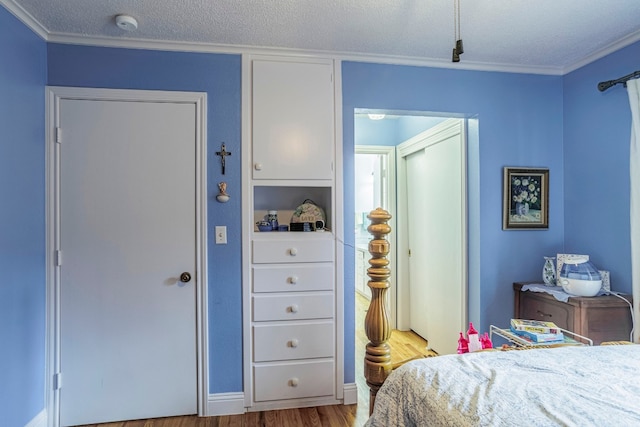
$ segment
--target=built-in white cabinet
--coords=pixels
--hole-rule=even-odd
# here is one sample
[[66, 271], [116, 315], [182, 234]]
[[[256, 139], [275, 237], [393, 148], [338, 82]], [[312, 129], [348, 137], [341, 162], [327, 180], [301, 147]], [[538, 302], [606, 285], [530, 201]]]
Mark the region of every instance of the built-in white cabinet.
[[[343, 398], [344, 379], [343, 366], [342, 272], [337, 269], [342, 265], [341, 206], [337, 196], [342, 174], [336, 172], [336, 154], [341, 148], [336, 130], [337, 105], [336, 70], [340, 69], [329, 59], [245, 55], [243, 59], [243, 114], [245, 126], [243, 137], [243, 262], [245, 405], [249, 411], [341, 403]], [[327, 230], [310, 232], [278, 231], [259, 232], [255, 225], [268, 211], [277, 210], [279, 223], [289, 225], [294, 210], [308, 198], [325, 210]]]
[[334, 121], [333, 61], [324, 60], [314, 61], [291, 59], [276, 61], [269, 59], [255, 59], [251, 61], [252, 81], [252, 131], [253, 179], [320, 179], [329, 180], [333, 179], [334, 143], [335, 126]]

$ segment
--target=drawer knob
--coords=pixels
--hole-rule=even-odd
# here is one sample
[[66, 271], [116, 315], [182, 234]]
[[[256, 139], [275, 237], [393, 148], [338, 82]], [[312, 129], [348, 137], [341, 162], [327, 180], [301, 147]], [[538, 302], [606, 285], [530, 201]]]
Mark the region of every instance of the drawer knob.
[[292, 387], [297, 387], [299, 383], [299, 379], [295, 377], [289, 380], [289, 385]]
[[289, 250], [289, 254], [292, 256], [296, 256], [298, 252], [296, 248], [290, 248]]
[[298, 305], [296, 304], [292, 304], [289, 308], [289, 312], [292, 313], [297, 313], [299, 309]]
[[293, 348], [297, 348], [299, 341], [297, 339], [293, 339], [289, 341], [289, 347]]
[[258, 171], [262, 170], [262, 164], [260, 163], [255, 163], [254, 168]]
[[296, 276], [293, 276], [289, 277], [289, 283], [292, 284], [296, 284], [298, 281], [298, 277]]

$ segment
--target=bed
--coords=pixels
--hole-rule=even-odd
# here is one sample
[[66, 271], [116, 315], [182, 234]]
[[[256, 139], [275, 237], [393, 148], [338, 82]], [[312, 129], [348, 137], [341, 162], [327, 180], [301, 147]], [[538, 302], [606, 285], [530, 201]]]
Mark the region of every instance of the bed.
[[391, 231], [387, 223], [391, 216], [380, 208], [367, 215], [372, 224], [367, 228], [373, 237], [369, 245], [371, 255], [368, 284], [372, 292], [371, 302], [365, 318], [365, 331], [370, 341], [366, 347], [364, 361], [365, 377], [370, 388], [370, 416], [367, 427], [411, 426], [508, 426], [521, 425], [544, 426], [621, 426], [640, 425], [640, 345], [580, 346], [566, 346], [503, 351], [489, 350], [459, 355], [447, 355], [415, 360], [392, 367], [390, 349], [387, 343], [391, 333], [385, 300], [390, 274], [386, 257], [390, 249], [385, 236]]
[[621, 426], [640, 425], [640, 345], [620, 345], [616, 346], [577, 347], [573, 346], [515, 351], [488, 351], [459, 355], [449, 355], [416, 360], [403, 365], [391, 373], [378, 392], [373, 413], [366, 425], [370, 427], [407, 426], [502, 426], [526, 425], [539, 426]]

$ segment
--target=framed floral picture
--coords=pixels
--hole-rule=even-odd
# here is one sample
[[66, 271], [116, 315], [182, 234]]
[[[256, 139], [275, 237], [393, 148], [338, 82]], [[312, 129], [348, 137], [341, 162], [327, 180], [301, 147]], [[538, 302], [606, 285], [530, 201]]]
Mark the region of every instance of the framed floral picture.
[[549, 168], [526, 168], [504, 167], [503, 172], [503, 230], [518, 229], [548, 229], [549, 174]]

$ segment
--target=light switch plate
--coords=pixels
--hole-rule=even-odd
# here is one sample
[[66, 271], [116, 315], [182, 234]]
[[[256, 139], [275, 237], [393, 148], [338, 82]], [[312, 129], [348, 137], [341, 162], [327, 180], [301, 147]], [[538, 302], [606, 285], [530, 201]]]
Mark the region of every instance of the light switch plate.
[[227, 244], [227, 227], [225, 226], [215, 226], [215, 238], [216, 244]]

